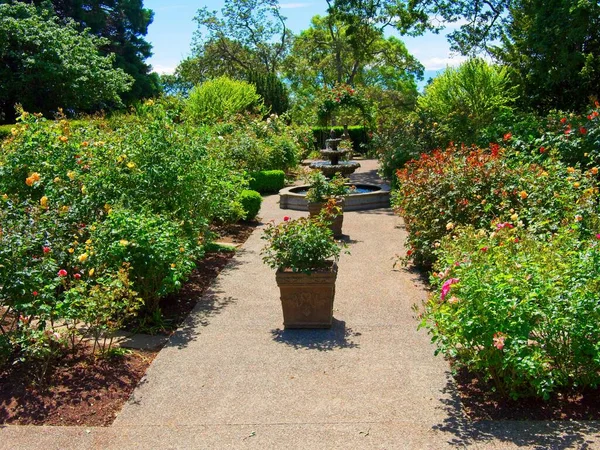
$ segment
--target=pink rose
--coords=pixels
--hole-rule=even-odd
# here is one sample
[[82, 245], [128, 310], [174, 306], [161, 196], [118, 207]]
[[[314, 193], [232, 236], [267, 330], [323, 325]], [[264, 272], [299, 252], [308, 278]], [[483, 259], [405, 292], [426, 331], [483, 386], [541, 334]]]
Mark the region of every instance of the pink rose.
[[444, 283], [441, 290], [441, 301], [444, 301], [445, 298], [449, 292], [452, 285], [458, 283], [460, 280], [457, 278], [451, 278]]

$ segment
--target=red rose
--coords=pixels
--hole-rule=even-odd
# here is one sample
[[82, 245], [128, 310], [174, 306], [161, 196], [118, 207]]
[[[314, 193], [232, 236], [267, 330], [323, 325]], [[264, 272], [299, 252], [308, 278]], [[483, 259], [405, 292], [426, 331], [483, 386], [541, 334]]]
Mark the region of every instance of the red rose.
[[62, 269], [58, 271], [58, 276], [61, 277], [65, 277], [69, 274], [68, 273], [65, 269]]

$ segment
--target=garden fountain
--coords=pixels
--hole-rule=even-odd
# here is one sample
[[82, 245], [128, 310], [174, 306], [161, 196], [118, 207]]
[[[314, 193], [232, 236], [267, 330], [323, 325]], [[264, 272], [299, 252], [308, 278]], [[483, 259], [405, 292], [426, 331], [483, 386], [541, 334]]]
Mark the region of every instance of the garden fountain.
[[326, 145], [326, 149], [320, 150], [320, 154], [329, 160], [321, 160], [315, 161], [309, 164], [310, 168], [320, 170], [326, 177], [330, 178], [337, 173], [340, 173], [345, 176], [349, 175], [356, 171], [360, 166], [359, 162], [351, 161], [340, 161], [340, 158], [352, 150], [348, 149], [338, 149], [339, 143], [343, 140], [340, 138], [336, 138], [334, 130], [331, 130], [330, 138], [325, 141]]
[[[366, 210], [380, 208], [386, 208], [390, 206], [390, 191], [387, 187], [373, 184], [359, 183], [348, 183], [352, 190], [345, 200], [344, 211]], [[309, 164], [309, 168], [321, 170], [324, 175], [330, 178], [338, 172], [346, 176], [352, 174], [360, 167], [360, 163], [353, 161], [339, 161], [340, 157], [349, 152], [351, 149], [337, 149], [342, 139], [336, 138], [333, 129], [331, 138], [326, 140], [326, 149], [320, 151], [321, 155], [329, 159], [326, 161], [316, 161]], [[308, 211], [308, 204], [305, 197], [310, 185], [294, 186], [280, 190], [280, 208], [304, 211]]]

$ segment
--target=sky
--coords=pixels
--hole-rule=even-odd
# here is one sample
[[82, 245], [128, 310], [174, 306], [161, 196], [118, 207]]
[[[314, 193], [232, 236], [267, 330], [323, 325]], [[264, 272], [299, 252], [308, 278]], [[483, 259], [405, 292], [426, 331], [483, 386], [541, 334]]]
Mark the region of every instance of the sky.
[[[223, 6], [223, 0], [210, 0], [203, 2], [191, 0], [144, 0], [144, 7], [154, 10], [154, 21], [150, 26], [146, 38], [153, 46], [153, 55], [148, 61], [157, 73], [172, 73], [182, 59], [189, 56], [193, 34], [197, 27], [193, 19], [198, 9], [206, 5], [209, 10], [220, 11]], [[410, 53], [418, 59], [425, 67], [425, 76], [420, 88], [430, 78], [447, 66], [460, 64], [465, 59], [459, 56], [452, 55], [444, 33], [438, 35], [428, 33], [419, 37], [401, 37]], [[309, 27], [311, 18], [318, 14], [325, 14], [327, 3], [323, 0], [306, 1], [298, 0], [280, 0], [280, 6], [284, 15], [288, 18], [287, 25], [295, 34]]]

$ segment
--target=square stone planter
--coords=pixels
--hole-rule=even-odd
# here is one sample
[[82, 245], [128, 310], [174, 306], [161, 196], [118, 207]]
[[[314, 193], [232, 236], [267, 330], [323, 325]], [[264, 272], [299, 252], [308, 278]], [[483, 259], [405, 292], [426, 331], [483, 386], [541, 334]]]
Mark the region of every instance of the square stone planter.
[[285, 329], [300, 328], [331, 328], [333, 316], [333, 305], [335, 293], [335, 285], [337, 274], [337, 265], [332, 262], [329, 270], [325, 269], [308, 274], [281, 270], [276, 271], [276, 280], [279, 288], [284, 320]]

